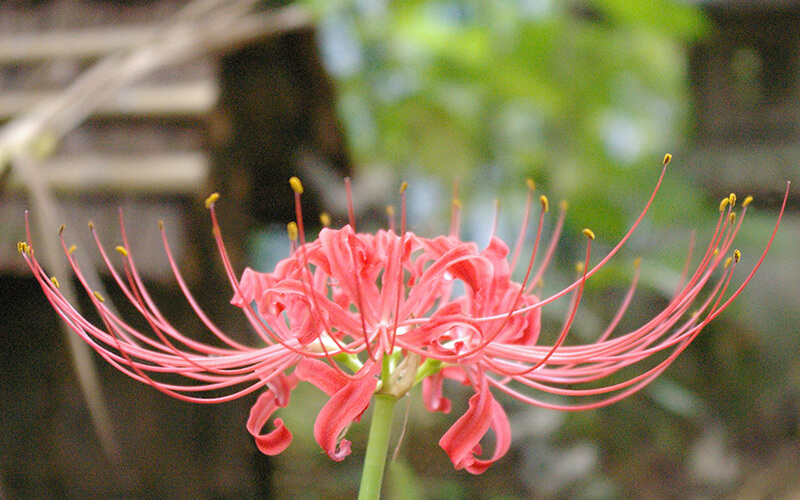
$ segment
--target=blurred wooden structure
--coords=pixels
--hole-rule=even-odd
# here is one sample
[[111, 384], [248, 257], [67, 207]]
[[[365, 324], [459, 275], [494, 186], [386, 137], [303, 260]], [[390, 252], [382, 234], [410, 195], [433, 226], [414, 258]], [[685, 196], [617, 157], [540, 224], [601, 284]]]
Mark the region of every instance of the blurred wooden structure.
[[691, 50], [691, 77], [697, 119], [693, 153], [690, 161], [697, 169], [699, 178], [705, 187], [718, 194], [727, 190], [766, 195], [782, 192], [785, 186], [780, 180], [796, 179], [800, 173], [800, 28], [800, 2], [793, 0], [770, 0], [754, 2], [745, 0], [706, 0], [701, 3], [712, 24], [712, 33]]
[[[124, 209], [135, 251], [148, 252], [161, 246], [156, 222], [164, 219], [177, 251], [190, 269], [198, 263], [190, 251], [193, 230], [207, 223], [199, 202], [212, 191], [221, 191], [224, 199], [221, 210], [234, 238], [242, 236], [253, 223], [288, 222], [293, 214], [291, 192], [286, 182], [291, 175], [301, 175], [305, 165], [325, 169], [338, 178], [350, 173], [350, 163], [336, 117], [332, 86], [322, 67], [312, 26], [300, 26], [279, 34], [266, 32], [225, 51], [212, 51], [182, 64], [167, 66], [113, 95], [63, 138], [41, 137], [43, 151], [56, 151], [41, 166], [41, 180], [58, 195], [68, 226], [80, 232], [88, 219], [112, 236], [117, 233], [117, 206]], [[162, 22], [185, 6], [186, 1], [134, 2], [119, 0], [7, 2], [0, 11], [0, 125], [61, 91], [97, 61], [117, 53], [128, 53], [154, 36]], [[14, 250], [14, 242], [22, 238], [22, 211], [26, 206], [25, 190], [12, 171], [0, 200], [0, 271], [21, 270], [21, 262]], [[170, 272], [164, 259], [142, 259], [142, 271], [150, 277], [169, 279]], [[308, 200], [310, 215], [322, 208], [313, 192]], [[264, 10], [283, 2], [261, 2]]]
[[[787, 180], [795, 183], [800, 175], [800, 0], [702, 0], [701, 4], [711, 23], [712, 31], [704, 40], [691, 49], [690, 74], [696, 114], [694, 141], [688, 161], [705, 189], [722, 197], [730, 191], [756, 195], [756, 202], [776, 211]], [[747, 451], [749, 461], [736, 489], [727, 496], [733, 499], [770, 498], [800, 498], [798, 443], [798, 358], [790, 353], [786, 362], [778, 361], [781, 349], [795, 352], [796, 340], [777, 349], [771, 342], [780, 337], [796, 337], [797, 329], [791, 320], [782, 326], [782, 318], [797, 312], [796, 254], [790, 245], [782, 252], [773, 248], [765, 266], [759, 270], [760, 278], [768, 283], [749, 310], [764, 308], [764, 320], [755, 322], [752, 344], [759, 347], [746, 357], [765, 359], [750, 376], [739, 375], [741, 382], [725, 381], [733, 387], [737, 384], [757, 385], [754, 380], [765, 376], [770, 382], [758, 390], [758, 395], [742, 401], [754, 401], [753, 408], [764, 407], [751, 414], [751, 405], [741, 403], [732, 421], [739, 421], [738, 448]], [[785, 216], [781, 230], [788, 242], [797, 235], [797, 212]], [[737, 343], [735, 335], [716, 340], [720, 344]], [[797, 207], [796, 186], [792, 186], [793, 206]], [[740, 333], [749, 327], [739, 327]]]
[[[328, 171], [333, 178], [349, 174], [349, 160], [335, 112], [333, 88], [321, 64], [314, 30], [305, 17], [294, 17], [290, 27], [275, 26], [267, 15], [286, 2], [253, 1], [257, 8], [248, 39], [154, 71], [112, 95], [61, 137], [50, 137], [45, 129], [32, 152], [48, 153], [37, 167], [39, 180], [54, 193], [69, 233], [68, 238], [103, 268], [86, 232], [86, 221], [92, 220], [110, 247], [119, 243], [117, 208], [122, 207], [135, 260], [163, 311], [188, 336], [202, 340], [207, 333], [190, 313], [165, 259], [157, 223], [163, 219], [174, 251], [198, 299], [216, 322], [246, 343], [248, 330], [227, 304], [232, 290], [223, 281], [210, 237], [210, 222], [201, 201], [212, 191], [221, 191], [220, 215], [230, 252], [240, 257], [248, 230], [255, 225], [286, 221], [293, 213], [288, 178], [310, 167]], [[119, 373], [104, 362], [97, 364], [125, 463], [115, 463], [102, 453], [70, 363], [70, 356], [53, 311], [25, 270], [15, 244], [24, 238], [23, 210], [29, 207], [28, 188], [12, 166], [0, 181], [0, 332], [0, 373], [4, 373], [0, 396], [0, 450], [0, 496], [14, 498], [269, 498], [269, 461], [257, 452], [244, 426], [256, 394], [221, 406], [192, 405], [171, 399]], [[184, 0], [147, 2], [118, 0], [0, 0], [0, 128], [45, 100], [56, 97], [100, 62], [132, 54], [161, 30], [175, 28], [168, 22], [190, 3]], [[194, 4], [236, 6], [249, 2], [202, 0]], [[311, 211], [322, 205], [311, 188], [308, 199]], [[124, 310], [124, 298], [110, 290], [110, 296]]]
[[[65, 224], [82, 233], [87, 219], [94, 219], [98, 227], [111, 234], [116, 228], [116, 205], [126, 210], [138, 249], [158, 249], [157, 221], [163, 218], [174, 234], [178, 251], [183, 255], [186, 247], [185, 224], [186, 202], [204, 191], [209, 168], [203, 145], [204, 121], [215, 105], [218, 93], [213, 59], [207, 58], [149, 76], [134, 87], [126, 89], [63, 138], [54, 139], [55, 154], [41, 165], [42, 181], [57, 194], [64, 213], [70, 215]], [[123, 2], [6, 2], [0, 13], [0, 121], [7, 122], [42, 100], [60, 92], [98, 60], [116, 52], [131, 50], [156, 28], [151, 24], [175, 13], [182, 5], [178, 2], [137, 3]], [[19, 256], [14, 256], [10, 244], [22, 236], [22, 210], [28, 207], [24, 189], [12, 171], [0, 200], [1, 230], [0, 271], [21, 270]], [[166, 277], [167, 269], [159, 259], [143, 259], [144, 272], [149, 276]]]

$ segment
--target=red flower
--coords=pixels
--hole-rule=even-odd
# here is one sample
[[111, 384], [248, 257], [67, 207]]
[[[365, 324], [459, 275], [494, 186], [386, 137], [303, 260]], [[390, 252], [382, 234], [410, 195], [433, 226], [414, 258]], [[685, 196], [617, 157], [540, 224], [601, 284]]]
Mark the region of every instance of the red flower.
[[[563, 222], [563, 210], [555, 226], [552, 240], [534, 275], [533, 269], [547, 206], [544, 196], [534, 248], [522, 283], [510, 278], [519, 254], [519, 243], [509, 263], [507, 245], [494, 236], [485, 250], [458, 239], [456, 222], [451, 235], [427, 239], [406, 231], [403, 208], [400, 232], [356, 233], [354, 221], [340, 229], [323, 229], [316, 240], [305, 243], [299, 201], [303, 186], [294, 178], [298, 225], [289, 225], [294, 251], [268, 274], [246, 269], [238, 280], [228, 259], [214, 212], [214, 195], [208, 201], [218, 247], [234, 292], [232, 303], [244, 313], [262, 341], [259, 347], [242, 346], [213, 325], [194, 302], [163, 238], [169, 261], [193, 309], [219, 340], [217, 347], [187, 339], [166, 321], [144, 288], [122, 230], [123, 275], [117, 272], [96, 236], [98, 246], [117, 284], [150, 325], [153, 335], [138, 332], [114, 314], [87, 284], [62, 238], [67, 258], [101, 314], [103, 329], [89, 323], [67, 302], [37, 262], [29, 239], [19, 247], [53, 306], [71, 328], [119, 370], [178, 399], [195, 402], [224, 402], [266, 387], [251, 411], [248, 427], [262, 453], [278, 454], [288, 446], [292, 435], [278, 417], [272, 430], [262, 432], [275, 410], [288, 406], [291, 392], [302, 380], [316, 386], [331, 398], [317, 416], [314, 438], [333, 460], [340, 460], [350, 453], [350, 443], [342, 437], [350, 425], [360, 419], [375, 393], [401, 397], [420, 382], [427, 410], [449, 412], [452, 406], [442, 393], [446, 379], [473, 387], [468, 409], [438, 442], [457, 467], [478, 474], [506, 453], [510, 444], [509, 420], [493, 393], [503, 393], [530, 404], [566, 410], [592, 409], [611, 403], [638, 391], [666, 369], [713, 318], [717, 317], [746, 286], [770, 248], [775, 231], [759, 261], [739, 286], [729, 293], [731, 278], [741, 255], [732, 246], [750, 201], [746, 199], [738, 218], [734, 213], [735, 196], [722, 200], [719, 222], [694, 273], [685, 272], [681, 286], [665, 308], [640, 328], [620, 335], [611, 335], [632, 298], [639, 270], [615, 320], [596, 341], [581, 346], [566, 343], [586, 281], [609, 261], [635, 230], [651, 204], [666, 169], [669, 158], [647, 206], [622, 240], [600, 261], [590, 268], [593, 232], [584, 230], [588, 243], [582, 277], [552, 296], [539, 297], [535, 286], [554, 253]], [[571, 296], [570, 311], [553, 345], [539, 343], [541, 308], [562, 297]], [[606, 377], [654, 356], [656, 364], [619, 382], [602, 384]], [[483, 459], [480, 443], [491, 428], [494, 433], [494, 453]], [[177, 374], [187, 379], [183, 384], [158, 379], [162, 374]], [[568, 405], [540, 397], [547, 393], [572, 398]], [[527, 225], [527, 214], [520, 236], [521, 242]]]

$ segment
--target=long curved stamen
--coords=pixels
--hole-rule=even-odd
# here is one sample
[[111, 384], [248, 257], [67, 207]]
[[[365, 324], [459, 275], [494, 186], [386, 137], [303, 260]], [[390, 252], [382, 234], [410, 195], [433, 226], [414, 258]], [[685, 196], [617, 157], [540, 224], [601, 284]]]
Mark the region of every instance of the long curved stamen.
[[499, 198], [494, 199], [494, 214], [492, 219], [492, 223], [490, 233], [490, 239], [496, 236], [499, 222], [500, 206], [501, 206]]
[[451, 211], [450, 234], [449, 232], [450, 237], [457, 237], [460, 230], [461, 210], [461, 203], [458, 197], [458, 183], [454, 181], [453, 192], [451, 203]]
[[290, 244], [290, 255], [294, 255], [297, 250], [298, 246], [299, 230], [296, 222], [292, 221], [287, 224], [287, 234]]
[[590, 277], [607, 263], [622, 247], [632, 235], [645, 216], [653, 202], [659, 190], [662, 183], [672, 156], [668, 153], [663, 160], [663, 167], [655, 187], [641, 213], [625, 235], [620, 240], [604, 258], [599, 262], [587, 273], [587, 277]]
[[[143, 284], [128, 249], [129, 245], [124, 223], [121, 218], [121, 229], [124, 247], [117, 247], [125, 258], [126, 270], [132, 289], [127, 288], [113, 267], [95, 230], [91, 228], [95, 241], [108, 268], [120, 288], [143, 316], [163, 344], [158, 344], [128, 327], [125, 328], [138, 339], [159, 350], [174, 354], [193, 366], [211, 373], [229, 376], [234, 374], [251, 372], [252, 369], [245, 367], [235, 371], [218, 369], [213, 366], [216, 358], [206, 358], [201, 361], [193, 354], [185, 353], [176, 347], [166, 336], [172, 337], [205, 356], [226, 356], [232, 360], [231, 350], [215, 348], [189, 339], [178, 332], [161, 314]], [[116, 326], [111, 326], [112, 323], [122, 325], [123, 323], [107, 311], [103, 300], [94, 294], [99, 303], [94, 303], [101, 311], [111, 331], [122, 333]], [[254, 349], [238, 344], [220, 331], [218, 338], [238, 351], [254, 352]], [[130, 337], [125, 336], [126, 342], [134, 342]], [[202, 311], [197, 307], [198, 315], [203, 315]], [[123, 351], [122, 347], [117, 341], [117, 347]], [[209, 322], [209, 328], [216, 328]], [[70, 258], [71, 262], [76, 269], [74, 261]]]
[[387, 222], [388, 228], [390, 232], [396, 232], [397, 230], [395, 222], [395, 208], [391, 205], [386, 206]]
[[291, 177], [289, 181], [294, 194], [295, 212], [296, 221], [301, 245], [305, 245], [305, 235], [300, 197], [303, 193], [303, 187], [301, 181], [296, 177]]
[[542, 207], [540, 213], [539, 221], [533, 247], [526, 272], [516, 299], [513, 303], [514, 308], [525, 291], [525, 290], [532, 271], [534, 262], [536, 257], [540, 242], [542, 233], [542, 228], [544, 224], [544, 217], [548, 210], [547, 198], [543, 196], [541, 198], [541, 203]]
[[790, 182], [787, 182], [785, 193], [777, 220], [767, 245], [754, 267], [736, 290], [722, 305], [719, 310], [709, 316], [708, 321], [709, 322], [717, 317], [724, 309], [728, 307], [733, 300], [740, 294], [749, 283], [755, 273], [762, 264], [776, 236], [781, 221], [784, 214], [789, 194], [790, 186]]
[[[136, 338], [152, 347], [178, 356], [196, 368], [220, 375], [231, 374], [225, 370], [219, 370], [212, 366], [195, 359], [192, 354], [186, 353], [177, 347], [169, 338], [173, 338], [190, 348], [207, 355], [227, 355], [232, 352], [227, 349], [218, 349], [192, 340], [182, 335], [163, 317], [144, 287], [132, 262], [129, 251], [123, 247], [117, 247], [124, 259], [125, 269], [130, 289], [124, 284], [111, 263], [93, 227], [92, 232], [103, 259], [116, 282], [126, 296], [142, 315], [161, 343], [159, 344], [131, 329]], [[252, 349], [234, 343], [228, 345], [239, 351], [252, 351]], [[135, 343], [132, 339], [126, 336], [126, 342]], [[230, 340], [223, 334], [220, 341]], [[127, 247], [127, 238], [123, 238]], [[102, 309], [106, 310], [105, 305], [101, 305]], [[122, 349], [118, 342], [118, 350]]]
[[608, 339], [613, 331], [614, 331], [624, 316], [633, 298], [640, 275], [640, 259], [636, 259], [634, 266], [635, 271], [629, 287], [620, 306], [612, 319], [603, 332], [594, 343], [601, 343]]
[[349, 224], [355, 233], [356, 227], [356, 223], [352, 192], [351, 180], [349, 177], [345, 177], [344, 181], [347, 201], [348, 217]]
[[[568, 204], [563, 200], [559, 205], [559, 214], [556, 221], [545, 256], [542, 260], [534, 277], [530, 281], [525, 293], [531, 293], [534, 287], [538, 286], [555, 253], [565, 223]], [[549, 211], [549, 202], [546, 196], [540, 196], [540, 202], [542, 206], [542, 212], [545, 213]]]
[[[230, 395], [214, 398], [191, 398], [177, 392], [173, 389], [188, 391], [204, 391], [221, 389], [242, 383], [248, 379], [240, 377], [230, 377], [220, 378], [221, 382], [214, 382], [199, 386], [178, 386], [163, 384], [155, 381], [143, 372], [142, 369], [164, 372], [177, 372], [174, 366], [159, 368], [151, 364], [143, 365], [133, 360], [128, 352], [138, 352], [152, 361], [159, 363], [158, 359], [178, 361], [181, 357], [167, 357], [139, 348], [120, 337], [130, 338], [119, 328], [124, 327], [130, 332], [134, 332], [111, 313], [105, 305], [104, 297], [92, 291], [74, 260], [71, 250], [62, 239], [62, 246], [78, 280], [88, 293], [102, 320], [111, 335], [106, 334], [89, 323], [65, 301], [58, 291], [55, 282], [39, 280], [44, 285], [43, 289], [50, 292], [47, 296], [61, 317], [71, 325], [75, 331], [94, 347], [101, 356], [120, 370], [138, 380], [152, 384], [160, 390], [164, 389], [173, 396], [181, 399], [207, 403], [228, 401], [258, 389], [260, 385], [246, 388]], [[92, 341], [85, 328], [89, 329], [99, 340], [116, 347], [122, 357], [116, 357], [111, 353]], [[213, 377], [203, 377], [190, 371], [182, 370], [178, 372], [199, 380], [214, 381]], [[37, 270], [41, 269], [37, 262], [31, 258], [32, 269]], [[43, 276], [42, 271], [37, 271], [37, 276]], [[120, 363], [125, 363], [132, 372]], [[252, 373], [251, 369], [244, 373]]]
[[[235, 275], [232, 265], [223, 241], [215, 209], [215, 203], [220, 198], [216, 192], [207, 198], [206, 203], [212, 222], [212, 230], [216, 245], [227, 277], [233, 289], [235, 296], [244, 297], [239, 285], [239, 281]], [[274, 332], [272, 328], [268, 325], [249, 307], [242, 307], [241, 309], [250, 324], [254, 327], [260, 336], [269, 336], [285, 348], [288, 349], [296, 354], [309, 356], [310, 354], [292, 345], [286, 340]], [[303, 234], [298, 230], [301, 235]], [[300, 187], [302, 191], [302, 185]]]
[[[682, 327], [670, 338], [675, 340], [665, 341], [659, 349], [668, 347], [679, 340], [681, 345], [667, 358], [652, 369], [623, 383], [597, 389], [581, 390], [558, 390], [552, 387], [538, 387], [538, 389], [554, 393], [568, 395], [581, 395], [602, 394], [627, 388], [624, 392], [597, 402], [580, 405], [557, 405], [536, 400], [507, 387], [504, 382], [492, 380], [492, 384], [497, 388], [524, 402], [550, 408], [573, 411], [595, 408], [615, 402], [639, 390], [664, 370], [688, 345], [710, 321], [714, 319], [741, 293], [762, 263], [772, 244], [783, 215], [788, 194], [789, 184], [787, 189], [781, 209], [770, 239], [756, 264], [740, 286], [723, 303], [722, 301], [730, 281], [733, 269], [739, 259], [740, 254], [737, 250], [730, 260], [732, 265], [726, 267], [725, 273], [700, 310], [709, 309], [702, 321], [691, 326], [698, 316], [694, 314], [686, 324], [689, 328]], [[655, 351], [637, 350], [636, 358], [632, 358], [632, 361], [643, 359]], [[609, 373], [609, 369], [616, 371], [619, 367], [601, 367], [595, 379]], [[584, 354], [596, 359], [598, 352]], [[537, 389], [531, 380], [525, 384]], [[716, 242], [716, 236], [711, 242]]]
[[[340, 351], [349, 354], [355, 353], [353, 352], [348, 352], [344, 345], [340, 343], [320, 313], [321, 310], [312, 284], [313, 276], [308, 259], [306, 244], [302, 229], [302, 208], [300, 196], [303, 194], [303, 187], [301, 181], [296, 177], [290, 178], [290, 184], [295, 194], [295, 203], [298, 232], [300, 234], [301, 242], [299, 248], [301, 263], [300, 279], [303, 289], [304, 295], [310, 298], [311, 303], [310, 312], [315, 324], [321, 324], [325, 333], [335, 344]], [[328, 349], [324, 341], [319, 341], [324, 356], [333, 367], [342, 375], [348, 377], [352, 376], [347, 373], [334, 361], [332, 353]], [[305, 272], [309, 272], [310, 280], [305, 280]]]
[[516, 267], [517, 262], [525, 239], [525, 234], [527, 230], [527, 226], [529, 222], [535, 185], [532, 179], [527, 179], [526, 183], [528, 190], [523, 218], [518, 237], [515, 245], [510, 264], [510, 269], [513, 271]]
[[169, 245], [163, 224], [159, 224], [162, 237], [163, 244], [170, 266], [182, 292], [189, 302], [193, 310], [198, 316], [206, 327], [218, 338], [226, 344], [236, 349], [245, 350], [252, 350], [252, 348], [243, 345], [235, 341], [228, 336], [211, 321], [196, 301], [193, 295], [189, 289], [177, 265]]
[[[586, 273], [587, 279], [593, 275], [609, 261], [622, 247], [632, 235], [641, 222], [651, 206], [664, 178], [669, 163], [671, 159], [671, 155], [666, 155], [663, 167], [655, 187], [642, 211], [627, 232], [617, 244], [610, 250], [608, 254], [590, 269]], [[583, 279], [580, 279], [553, 295], [535, 304], [517, 309], [513, 313], [514, 316], [525, 314], [533, 310], [556, 300], [571, 292], [582, 285]], [[546, 256], [539, 270], [529, 286], [530, 287], [537, 283], [545, 269], [545, 265], [549, 260], [551, 256], [551, 248], [554, 252], [554, 244], [557, 240], [554, 238]], [[493, 315], [480, 318], [485, 321], [493, 321], [502, 318], [503, 315]], [[559, 231], [562, 223], [560, 215], [557, 225]]]
[[540, 241], [544, 222], [544, 217], [548, 210], [549, 206], [547, 198], [543, 195], [540, 199], [541, 207], [538, 226], [534, 244], [524, 278], [513, 301], [511, 301], [508, 313], [505, 318], [494, 330], [494, 332], [486, 336], [479, 345], [472, 349], [470, 354], [484, 348], [496, 339], [510, 321], [516, 311], [517, 305], [525, 292], [528, 279], [532, 271]]
[[398, 256], [397, 260], [398, 274], [396, 283], [397, 289], [394, 313], [392, 332], [389, 352], [393, 349], [396, 341], [399, 318], [399, 313], [404, 294], [404, 273], [403, 264], [405, 248], [406, 230], [406, 190], [408, 186], [408, 182], [403, 182], [400, 189], [401, 203], [401, 229]]
[[505, 375], [514, 376], [520, 376], [532, 372], [545, 364], [557, 351], [564, 343], [574, 321], [582, 296], [587, 276], [587, 271], [591, 254], [592, 241], [596, 238], [594, 234], [590, 229], [584, 229], [583, 233], [587, 238], [587, 246], [584, 263], [582, 269], [582, 276], [579, 281], [580, 285], [576, 291], [575, 297], [568, 316], [556, 341], [548, 352], [538, 361], [529, 368], [516, 373], [505, 373]]

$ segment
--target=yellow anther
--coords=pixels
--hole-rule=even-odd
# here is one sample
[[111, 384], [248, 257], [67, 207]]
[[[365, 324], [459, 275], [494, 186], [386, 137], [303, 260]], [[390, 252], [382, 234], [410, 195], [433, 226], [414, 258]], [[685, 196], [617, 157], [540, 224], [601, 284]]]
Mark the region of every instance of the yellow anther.
[[634, 261], [634, 268], [637, 269], [640, 267], [641, 263], [641, 258], [636, 258]]
[[737, 198], [734, 192], [729, 195], [729, 202], [732, 209], [735, 205], [736, 200]]
[[719, 210], [720, 212], [724, 211], [730, 202], [729, 198], [724, 198], [720, 203]]
[[549, 202], [548, 198], [544, 195], [541, 195], [539, 199], [540, 199], [540, 203], [542, 208], [543, 213], [547, 213], [549, 209]]
[[568, 203], [566, 200], [562, 200], [559, 206], [561, 211], [566, 211], [568, 208]]
[[94, 291], [93, 294], [96, 298], [96, 299], [102, 303], [106, 302], [105, 301], [105, 300], [101, 294], [98, 291]]
[[719, 248], [715, 248], [713, 252], [713, 256], [715, 257], [719, 255]]
[[320, 215], [320, 222], [323, 227], [329, 227], [331, 223], [331, 219], [329, 214], [323, 211]]
[[501, 202], [499, 198], [495, 198], [494, 200], [494, 204], [495, 210], [499, 210], [501, 206]]
[[289, 179], [290, 186], [296, 194], [303, 194], [303, 187], [301, 182], [300, 179], [295, 176], [294, 176]]
[[124, 257], [128, 257], [128, 251], [122, 246], [117, 246], [116, 245], [115, 250], [119, 253]]
[[526, 184], [529, 190], [531, 191], [535, 190], [535, 183], [532, 179], [528, 178], [527, 180], [526, 178]]
[[71, 254], [75, 252], [77, 248], [75, 245], [71, 245], [73, 246], [70, 246], [67, 253], [71, 255]]
[[584, 262], [577, 262], [575, 266], [576, 271], [578, 274], [582, 274], [584, 272], [585, 266]]
[[205, 203], [205, 207], [206, 209], [210, 209], [219, 198], [220, 196], [218, 192], [214, 192], [206, 198]]
[[667, 153], [664, 158], [663, 163], [665, 166], [669, 164], [671, 162], [672, 156], [671, 154]]
[[297, 222], [291, 222], [287, 224], [287, 230], [290, 241], [296, 241], [298, 238], [298, 232], [299, 234], [298, 227], [296, 223]]
[[20, 241], [17, 245], [17, 249], [20, 254], [28, 254], [29, 252], [29, 248], [26, 242]]
[[393, 217], [395, 214], [395, 210], [393, 206], [391, 205], [387, 205], [386, 208], [386, 212], [389, 217]]
[[593, 240], [595, 239], [595, 235], [593, 231], [590, 229], [586, 228], [582, 230], [582, 233], [591, 240]]
[[403, 194], [408, 187], [408, 182], [404, 181], [401, 184], [399, 191], [400, 194]]
[[741, 257], [741, 252], [737, 249], [735, 249], [733, 254], [734, 262], [737, 263], [740, 261]]
[[732, 257], [728, 257], [725, 262], [723, 268], [723, 269], [727, 269], [731, 264], [733, 260], [733, 258]]
[[753, 200], [753, 197], [751, 196], [747, 196], [744, 200], [742, 204], [743, 207], [747, 207]]
[[55, 288], [59, 288], [59, 283], [56, 277], [54, 276], [50, 278], [51, 283], [53, 284]]
[[732, 225], [733, 224], [736, 218], [736, 212], [731, 212], [729, 216], [729, 221]]
[[88, 228], [92, 231], [93, 231], [95, 227], [94, 226], [93, 222], [91, 221], [89, 221], [88, 224]]
[[59, 237], [60, 236], [62, 235], [65, 229], [65, 225], [63, 224], [61, 224], [58, 233]]
[[457, 198], [453, 198], [452, 202], [452, 206], [455, 208], [461, 208], [462, 206], [461, 200]]
[[160, 231], [163, 231], [164, 229], [164, 222], [163, 220], [159, 220], [158, 223], [158, 227]]

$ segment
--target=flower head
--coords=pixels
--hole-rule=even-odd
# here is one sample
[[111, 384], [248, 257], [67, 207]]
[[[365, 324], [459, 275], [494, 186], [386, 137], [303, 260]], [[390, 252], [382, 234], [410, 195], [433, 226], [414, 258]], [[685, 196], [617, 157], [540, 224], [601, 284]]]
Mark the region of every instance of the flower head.
[[[252, 409], [247, 427], [262, 452], [276, 455], [287, 447], [293, 437], [280, 418], [273, 420], [274, 429], [264, 430], [275, 411], [289, 404], [291, 392], [301, 382], [309, 382], [330, 396], [315, 422], [314, 437], [330, 457], [338, 461], [350, 453], [350, 443], [342, 437], [350, 425], [360, 419], [376, 393], [399, 398], [420, 383], [426, 409], [448, 413], [452, 407], [443, 392], [448, 379], [473, 388], [468, 409], [438, 441], [456, 467], [478, 474], [506, 453], [510, 445], [510, 423], [495, 396], [499, 392], [529, 404], [565, 410], [593, 409], [612, 403], [639, 390], [656, 377], [740, 294], [764, 259], [776, 232], [756, 264], [737, 287], [730, 285], [741, 254], [732, 247], [751, 199], [746, 199], [737, 218], [734, 194], [722, 201], [718, 223], [693, 272], [688, 272], [691, 252], [679, 287], [665, 308], [640, 327], [618, 335], [614, 332], [632, 297], [638, 277], [637, 265], [630, 289], [613, 321], [595, 341], [580, 345], [567, 341], [586, 282], [620, 250], [644, 217], [657, 192], [670, 158], [667, 154], [661, 175], [645, 208], [622, 240], [596, 264], [592, 260], [593, 231], [584, 229], [587, 245], [579, 278], [554, 295], [541, 296], [538, 284], [556, 249], [564, 218], [563, 206], [555, 223], [549, 245], [538, 255], [549, 202], [540, 196], [539, 222], [524, 278], [519, 282], [512, 279], [533, 206], [533, 186], [531, 182], [526, 213], [514, 252], [495, 236], [484, 250], [458, 238], [458, 206], [450, 235], [426, 239], [406, 230], [404, 185], [401, 191], [401, 226], [373, 234], [357, 233], [352, 210], [349, 224], [339, 229], [324, 228], [313, 241], [305, 241], [300, 200], [303, 185], [294, 177], [290, 183], [295, 193], [297, 221], [289, 225], [292, 253], [267, 274], [248, 269], [238, 278], [228, 258], [215, 213], [216, 194], [207, 200], [215, 238], [234, 294], [231, 302], [247, 317], [260, 341], [254, 346], [240, 344], [215, 326], [198, 307], [181, 276], [161, 227], [167, 258], [191, 307], [219, 342], [215, 345], [200, 343], [180, 333], [161, 314], [145, 288], [129, 249], [123, 223], [120, 272], [92, 228], [93, 235], [115, 282], [153, 330], [148, 335], [131, 327], [107, 306], [102, 296], [90, 288], [62, 237], [65, 254], [101, 316], [102, 328], [88, 321], [60, 294], [57, 281], [48, 277], [36, 259], [30, 239], [19, 247], [52, 305], [68, 325], [110, 363], [128, 375], [180, 400], [207, 403], [228, 401], [255, 391], [263, 391]], [[540, 343], [541, 308], [565, 296], [570, 302], [567, 317], [551, 345]], [[603, 383], [613, 374], [648, 359], [657, 360], [626, 379]], [[480, 442], [491, 428], [495, 435], [493, 453], [483, 458]], [[546, 394], [560, 395], [557, 403]]]

